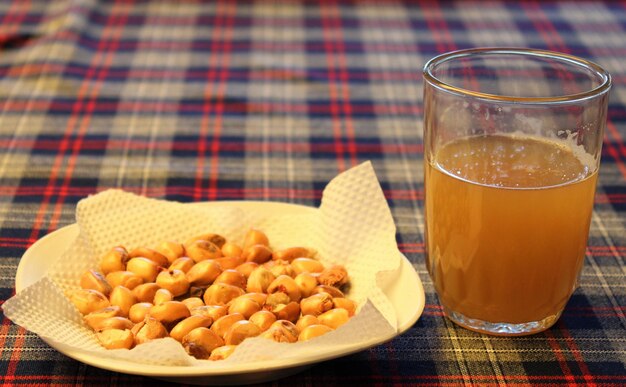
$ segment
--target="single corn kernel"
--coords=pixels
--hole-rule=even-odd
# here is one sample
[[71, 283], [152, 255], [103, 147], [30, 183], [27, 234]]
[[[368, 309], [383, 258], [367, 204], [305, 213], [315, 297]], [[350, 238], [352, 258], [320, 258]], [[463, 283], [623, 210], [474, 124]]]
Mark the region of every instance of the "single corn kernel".
[[187, 279], [191, 285], [196, 286], [207, 286], [212, 284], [215, 280], [223, 271], [219, 263], [218, 263], [213, 260], [206, 260], [198, 262], [194, 265], [189, 270], [186, 274]]
[[205, 327], [199, 327], [192, 330], [183, 337], [182, 344], [187, 353], [192, 356], [199, 359], [209, 359], [210, 355], [215, 349], [224, 346], [224, 340], [216, 334], [216, 333]]
[[160, 305], [166, 302], [175, 300], [174, 299], [174, 297], [172, 293], [167, 289], [159, 288], [155, 293], [154, 300], [153, 298], [152, 303], [155, 305]]
[[127, 270], [133, 273], [142, 278], [144, 282], [155, 282], [157, 276], [160, 270], [160, 266], [156, 262], [144, 257], [136, 257], [129, 260], [127, 264]]
[[266, 268], [273, 274], [277, 277], [281, 275], [286, 275], [293, 278], [296, 274], [290, 263], [286, 261], [280, 260], [272, 260], [262, 265]]
[[238, 345], [246, 339], [251, 337], [255, 337], [261, 334], [261, 330], [258, 326], [247, 320], [241, 320], [233, 323], [228, 330], [225, 335], [224, 340], [227, 345]]
[[248, 292], [252, 292], [265, 293], [270, 284], [277, 278], [270, 271], [263, 267], [259, 267], [253, 270], [247, 280], [246, 289]]
[[247, 247], [260, 244], [261, 245], [269, 246], [269, 239], [265, 233], [255, 228], [251, 228], [247, 233], [244, 239], [243, 247], [244, 251]]
[[291, 260], [291, 265], [294, 270], [296, 274], [305, 273], [303, 272], [314, 273], [320, 273], [324, 271], [324, 265], [320, 262], [316, 260], [311, 258], [302, 257], [300, 258], [295, 258], [292, 262]]
[[220, 337], [224, 338], [227, 332], [230, 328], [236, 321], [244, 320], [244, 316], [238, 313], [234, 313], [222, 317], [215, 321], [213, 323], [210, 328], [212, 330]]
[[91, 289], [77, 289], [71, 293], [70, 300], [76, 307], [82, 315], [86, 315], [90, 313], [110, 306], [110, 303], [107, 297], [99, 291]]
[[244, 275], [237, 271], [233, 269], [224, 270], [215, 280], [213, 284], [227, 284], [236, 286], [245, 289], [246, 287], [247, 280]]
[[287, 304], [282, 304], [275, 307], [272, 311], [276, 316], [278, 320], [286, 320], [295, 323], [300, 316], [300, 306], [298, 302], [293, 301]]
[[267, 262], [272, 258], [272, 251], [267, 245], [258, 244], [247, 247], [243, 250], [242, 255], [246, 262], [254, 262], [260, 264]]
[[146, 258], [156, 263], [156, 266], [167, 267], [170, 263], [166, 256], [160, 253], [155, 250], [145, 247], [139, 247], [131, 250], [128, 254], [131, 259], [141, 257]]
[[190, 312], [186, 305], [179, 301], [168, 301], [158, 305], [154, 305], [149, 311], [149, 315], [164, 324], [168, 324], [176, 322], [190, 316]]
[[124, 270], [126, 271], [117, 271], [111, 272], [106, 275], [106, 280], [111, 286], [113, 288], [117, 286], [123, 286], [129, 289], [133, 289], [145, 281], [139, 276], [132, 272]]
[[356, 312], [357, 307], [357, 303], [353, 300], [347, 298], [343, 298], [339, 297], [337, 298], [333, 298], [334, 309], [335, 308], [342, 308], [348, 311], [349, 316], [352, 317]]
[[262, 306], [265, 304], [268, 297], [268, 294], [255, 292], [248, 292], [250, 293], [246, 293], [239, 297], [237, 298], [246, 298], [251, 299], [255, 301], [260, 305]]
[[189, 298], [182, 299], [181, 302], [182, 302], [188, 307], [190, 311], [194, 308], [202, 306], [204, 306], [204, 304], [203, 300], [199, 297], [187, 297]]
[[349, 279], [347, 271], [343, 266], [339, 265], [335, 265], [328, 268], [321, 272], [318, 278], [318, 282], [322, 285], [333, 286], [339, 288], [349, 282]]
[[294, 260], [298, 258], [309, 258], [311, 253], [308, 248], [302, 247], [292, 247], [284, 249], [278, 251], [274, 251], [272, 255], [272, 259], [277, 260], [283, 260], [288, 262], [292, 262]]
[[299, 302], [301, 298], [301, 293], [299, 288], [294, 279], [286, 275], [279, 276], [268, 286], [267, 291], [270, 294], [280, 292], [287, 294], [293, 302], [294, 301]]
[[300, 305], [301, 311], [303, 315], [311, 315], [318, 316], [327, 311], [331, 310], [334, 306], [332, 298], [328, 293], [318, 293], [301, 300]]
[[107, 282], [105, 276], [101, 273], [95, 270], [89, 270], [83, 274], [80, 279], [80, 287], [84, 289], [91, 289], [96, 290], [107, 296], [109, 295], [112, 289], [111, 285]]
[[264, 338], [279, 342], [293, 343], [297, 341], [298, 334], [294, 324], [288, 321], [281, 320], [277, 320], [271, 325], [269, 329], [265, 331], [259, 336]]
[[270, 327], [277, 319], [274, 313], [266, 310], [260, 310], [249, 317], [249, 321], [253, 323], [258, 326], [261, 330], [261, 332], [264, 332], [270, 328]]
[[87, 314], [83, 318], [84, 322], [93, 329], [96, 330], [96, 327], [100, 326], [100, 323], [104, 320], [111, 317], [122, 316], [121, 310], [119, 306], [109, 306], [102, 309], [97, 310]]
[[316, 316], [312, 315], [302, 315], [295, 324], [297, 329], [300, 333], [307, 327], [311, 325], [316, 325], [320, 324], [319, 321]]
[[286, 294], [281, 292], [276, 292], [278, 293], [273, 293], [268, 295], [265, 302], [264, 307], [267, 310], [272, 310], [279, 305], [283, 304], [287, 304], [291, 301], [290, 297]]
[[233, 285], [225, 284], [213, 284], [206, 290], [203, 296], [204, 301], [206, 305], [226, 305], [232, 300], [244, 294], [245, 293], [243, 289], [239, 287]]
[[190, 238], [184, 242], [185, 246], [190, 245], [194, 243], [199, 240], [207, 241], [212, 243], [216, 245], [217, 247], [222, 248], [226, 242], [226, 239], [222, 236], [218, 234], [212, 233], [207, 233], [199, 235]]
[[156, 292], [161, 288], [157, 284], [153, 282], [148, 283], [144, 283], [137, 286], [132, 290], [133, 294], [137, 300], [137, 302], [153, 302]]
[[107, 349], [131, 349], [134, 345], [134, 336], [132, 332], [128, 329], [109, 329], [96, 333], [97, 337], [102, 346]]
[[123, 286], [116, 286], [111, 292], [109, 297], [109, 301], [111, 305], [119, 306], [122, 312], [123, 316], [128, 316], [129, 311], [132, 305], [138, 302], [136, 298], [131, 290]]
[[102, 272], [106, 275], [112, 272], [119, 271], [126, 271], [126, 264], [129, 259], [128, 254], [125, 248], [121, 246], [116, 246], [118, 247], [114, 247], [100, 258], [100, 268]]
[[136, 324], [144, 320], [148, 314], [153, 305], [152, 303], [148, 302], [140, 302], [133, 305], [129, 310], [128, 317], [132, 322]]
[[312, 293], [315, 288], [318, 284], [317, 279], [315, 276], [308, 272], [302, 272], [295, 277], [294, 280], [296, 284], [300, 290], [302, 297], [309, 297]]
[[259, 264], [255, 262], [246, 262], [236, 267], [235, 270], [242, 274], [246, 279], [249, 277], [252, 271], [259, 267]]
[[235, 269], [238, 266], [245, 262], [245, 259], [241, 256], [234, 256], [230, 257], [223, 257], [214, 259], [214, 261], [220, 265], [223, 270], [231, 269]]
[[340, 308], [336, 308], [325, 312], [317, 317], [321, 324], [326, 325], [334, 329], [336, 329], [347, 322], [350, 317], [347, 310]]
[[333, 329], [328, 326], [319, 324], [317, 325], [312, 325], [308, 326], [302, 330], [298, 337], [298, 341], [307, 341], [332, 331]]
[[234, 257], [241, 256], [243, 249], [238, 245], [234, 243], [230, 242], [226, 242], [221, 248], [221, 249], [223, 256], [228, 257]]
[[196, 263], [202, 261], [209, 259], [213, 259], [222, 257], [221, 251], [219, 247], [213, 243], [206, 240], [197, 240], [185, 246], [186, 255], [196, 262]]
[[132, 321], [124, 317], [119, 316], [115, 316], [104, 319], [97, 324], [93, 329], [97, 332], [102, 331], [110, 329], [119, 329], [124, 330], [128, 329], [129, 330], [133, 328], [134, 324]]
[[345, 296], [343, 292], [337, 288], [333, 286], [327, 285], [318, 285], [313, 289], [312, 294], [322, 293], [326, 293], [330, 295], [334, 298], [344, 298]]
[[181, 243], [169, 241], [164, 241], [159, 244], [155, 249], [155, 251], [161, 254], [166, 257], [170, 265], [178, 259], [184, 256], [185, 251], [184, 247]]
[[188, 281], [184, 272], [179, 270], [173, 269], [175, 270], [168, 270], [162, 271], [157, 275], [156, 280], [157, 285], [164, 289], [169, 290], [175, 298], [176, 297], [185, 294], [189, 290], [190, 282]]
[[167, 337], [168, 335], [168, 331], [162, 323], [149, 315], [144, 320], [138, 323], [133, 327], [132, 331], [135, 337], [135, 345], [142, 344], [155, 339]]
[[190, 269], [194, 266], [195, 263], [191, 258], [183, 256], [173, 261], [168, 268], [170, 270], [180, 270], [186, 273], [188, 273]]
[[205, 305], [203, 306], [195, 307], [190, 310], [191, 315], [201, 315], [211, 317], [213, 321], [215, 321], [224, 316], [228, 315], [228, 307], [224, 305]]
[[245, 296], [241, 296], [231, 301], [228, 311], [229, 314], [238, 313], [242, 314], [247, 320], [251, 315], [261, 310], [261, 305], [253, 299], [247, 298], [241, 298]]
[[223, 360], [229, 357], [233, 353], [237, 346], [233, 345], [226, 345], [215, 348], [210, 355], [208, 360], [215, 361]]
[[170, 337], [171, 337], [180, 342], [182, 341], [185, 336], [195, 328], [203, 327], [207, 328], [214, 322], [210, 317], [198, 315], [192, 315], [177, 323], [170, 332]]

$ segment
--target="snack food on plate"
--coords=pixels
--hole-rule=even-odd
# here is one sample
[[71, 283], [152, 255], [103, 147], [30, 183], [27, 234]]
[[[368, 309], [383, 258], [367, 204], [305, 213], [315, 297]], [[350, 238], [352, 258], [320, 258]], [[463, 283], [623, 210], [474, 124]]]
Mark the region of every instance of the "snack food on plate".
[[108, 349], [132, 348], [148, 341], [169, 336], [181, 343], [189, 355], [201, 359], [218, 360], [227, 358], [241, 342], [248, 338], [258, 336], [279, 342], [306, 341], [336, 329], [347, 322], [356, 313], [357, 303], [345, 297], [344, 291], [349, 282], [348, 272], [341, 264], [326, 267], [315, 258], [315, 252], [309, 248], [296, 246], [278, 250], [272, 249], [269, 239], [260, 229], [250, 229], [241, 245], [212, 232], [190, 238], [183, 243], [167, 240], [155, 248], [140, 246], [128, 251], [124, 246], [115, 246], [101, 257], [99, 270], [89, 270], [80, 277], [80, 288], [67, 295], [83, 316], [85, 323], [94, 330], [102, 346]]

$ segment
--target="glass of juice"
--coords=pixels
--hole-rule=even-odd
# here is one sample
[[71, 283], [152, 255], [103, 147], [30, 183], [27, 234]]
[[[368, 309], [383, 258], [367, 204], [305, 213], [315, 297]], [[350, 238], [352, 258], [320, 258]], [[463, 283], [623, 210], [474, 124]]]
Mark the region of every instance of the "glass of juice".
[[558, 319], [575, 288], [584, 259], [592, 212], [611, 83], [610, 75], [595, 63], [569, 55], [541, 50], [503, 49], [470, 49], [443, 54], [429, 61], [424, 68], [424, 144], [426, 264], [446, 316], [459, 325], [475, 331], [498, 335], [527, 335], [547, 329]]

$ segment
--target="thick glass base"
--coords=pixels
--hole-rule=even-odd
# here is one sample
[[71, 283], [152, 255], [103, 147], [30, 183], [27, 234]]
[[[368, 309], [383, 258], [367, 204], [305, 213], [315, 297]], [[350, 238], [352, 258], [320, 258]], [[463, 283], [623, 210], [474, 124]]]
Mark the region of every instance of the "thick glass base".
[[444, 313], [448, 318], [458, 325], [467, 329], [481, 333], [500, 336], [520, 336], [529, 335], [541, 332], [551, 327], [558, 319], [561, 313], [547, 317], [539, 321], [521, 323], [489, 322], [467, 317], [464, 315], [444, 307]]

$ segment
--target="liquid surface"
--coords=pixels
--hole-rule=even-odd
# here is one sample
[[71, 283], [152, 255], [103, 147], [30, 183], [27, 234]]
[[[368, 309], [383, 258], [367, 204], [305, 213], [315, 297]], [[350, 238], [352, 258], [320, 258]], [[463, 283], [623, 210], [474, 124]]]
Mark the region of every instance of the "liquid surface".
[[482, 136], [466, 137], [448, 144], [441, 149], [435, 158], [437, 168], [468, 181], [491, 186], [515, 188], [532, 188], [554, 186], [573, 181], [582, 179], [588, 175], [590, 168], [584, 165], [567, 145], [531, 137], [524, 137], [509, 135]]
[[443, 146], [426, 165], [426, 226], [427, 265], [443, 306], [469, 317], [491, 322], [523, 323], [537, 321], [560, 313], [575, 287], [585, 252], [597, 175], [581, 162], [570, 148], [558, 143], [527, 137], [496, 135], [464, 138]]

